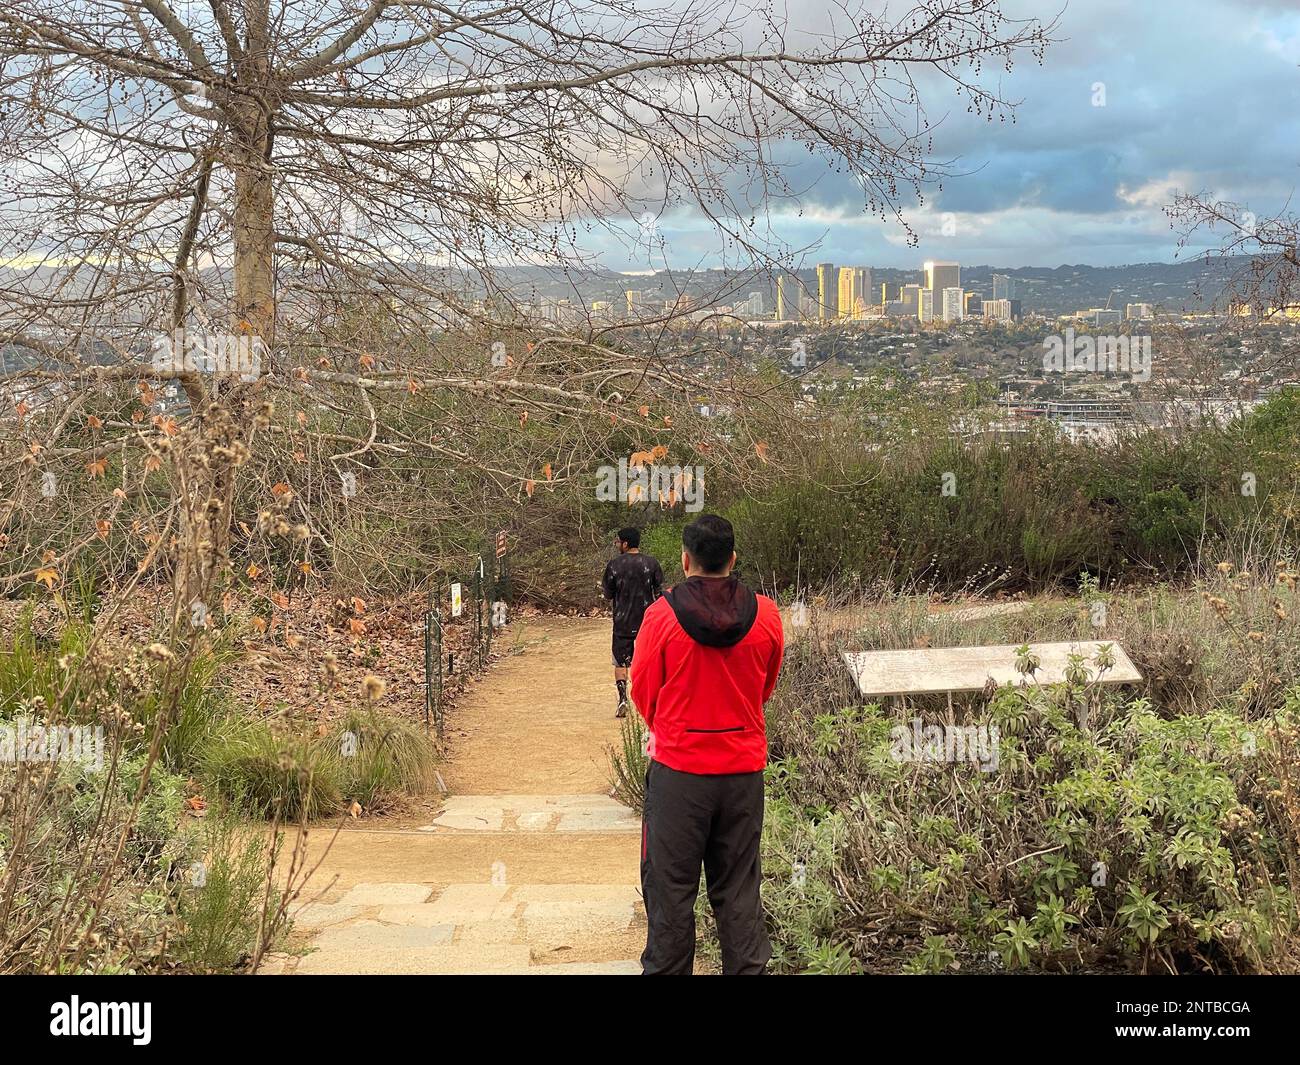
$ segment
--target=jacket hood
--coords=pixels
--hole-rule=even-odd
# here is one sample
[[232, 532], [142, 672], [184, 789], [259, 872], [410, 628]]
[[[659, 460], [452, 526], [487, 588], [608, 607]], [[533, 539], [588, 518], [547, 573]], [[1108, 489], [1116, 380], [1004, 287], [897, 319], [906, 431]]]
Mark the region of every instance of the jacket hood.
[[739, 643], [752, 629], [758, 613], [757, 596], [735, 577], [707, 577], [693, 576], [669, 590], [666, 598], [680, 625], [693, 640], [706, 646], [729, 647]]

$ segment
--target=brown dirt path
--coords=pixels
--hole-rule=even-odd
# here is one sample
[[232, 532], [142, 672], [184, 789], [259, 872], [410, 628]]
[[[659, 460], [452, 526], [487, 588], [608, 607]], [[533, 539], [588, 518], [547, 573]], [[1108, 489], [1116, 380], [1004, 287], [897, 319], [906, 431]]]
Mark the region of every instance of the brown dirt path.
[[399, 828], [377, 823], [313, 831], [309, 838], [310, 862], [327, 852], [295, 909], [294, 954], [273, 958], [266, 971], [308, 973], [486, 972], [544, 974], [636, 972], [645, 929], [639, 897], [639, 818], [608, 797], [605, 746], [618, 741], [607, 619], [532, 618], [515, 622], [496, 645], [503, 655], [448, 715], [448, 759], [441, 771], [450, 793], [431, 823]]
[[618, 741], [618, 725], [612, 714], [616, 703], [610, 648], [610, 621], [604, 618], [536, 618], [524, 620], [498, 646], [508, 656], [495, 664], [448, 722], [454, 729], [450, 762], [443, 776], [453, 794], [528, 793], [605, 793], [609, 788], [604, 746]]

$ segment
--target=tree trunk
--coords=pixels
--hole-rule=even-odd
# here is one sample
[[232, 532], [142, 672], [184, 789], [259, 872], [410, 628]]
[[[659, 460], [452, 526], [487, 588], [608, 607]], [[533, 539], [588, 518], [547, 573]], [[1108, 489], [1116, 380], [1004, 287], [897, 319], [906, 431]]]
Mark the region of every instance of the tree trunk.
[[234, 279], [233, 332], [261, 338], [268, 348], [273, 344], [275, 323], [274, 288], [274, 189], [270, 161], [272, 137], [268, 115], [256, 105], [244, 109], [236, 128], [232, 151], [232, 164], [235, 174]]
[[[271, 165], [273, 96], [264, 51], [257, 51], [240, 65], [239, 82], [245, 90], [229, 115], [230, 129], [226, 162], [234, 176], [234, 272], [230, 332], [261, 341], [266, 359], [274, 342], [276, 310], [274, 288], [274, 183]], [[188, 442], [194, 453], [187, 460], [189, 490], [183, 508], [177, 575], [178, 604], [185, 611], [198, 601], [212, 607], [218, 582], [227, 564], [237, 470], [230, 458], [232, 446], [247, 434], [259, 388], [232, 378], [217, 381], [216, 408], [207, 405], [195, 410], [195, 432]]]

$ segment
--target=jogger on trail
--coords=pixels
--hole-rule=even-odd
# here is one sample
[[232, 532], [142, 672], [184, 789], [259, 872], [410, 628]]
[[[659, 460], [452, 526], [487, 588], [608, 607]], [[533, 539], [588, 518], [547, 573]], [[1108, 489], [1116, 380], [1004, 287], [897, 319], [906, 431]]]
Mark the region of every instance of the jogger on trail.
[[763, 773], [768, 757], [763, 707], [776, 685], [785, 645], [778, 607], [730, 575], [736, 559], [732, 525], [721, 517], [705, 514], [684, 529], [682, 567], [687, 578], [646, 610], [631, 665], [632, 697], [649, 730], [649, 767], [644, 798], [641, 879], [648, 924], [647, 944], [641, 959], [644, 974], [691, 974], [695, 942], [694, 906], [703, 865], [708, 896], [716, 919], [725, 974], [762, 974], [771, 955], [760, 899], [760, 840], [764, 808]]
[[604, 597], [613, 601], [613, 634], [612, 649], [615, 678], [618, 695], [617, 718], [625, 717], [628, 708], [627, 695], [628, 669], [632, 662], [634, 645], [646, 608], [663, 594], [663, 574], [657, 559], [639, 552], [640, 530], [629, 527], [618, 530], [617, 536], [618, 556], [608, 563], [601, 581]]

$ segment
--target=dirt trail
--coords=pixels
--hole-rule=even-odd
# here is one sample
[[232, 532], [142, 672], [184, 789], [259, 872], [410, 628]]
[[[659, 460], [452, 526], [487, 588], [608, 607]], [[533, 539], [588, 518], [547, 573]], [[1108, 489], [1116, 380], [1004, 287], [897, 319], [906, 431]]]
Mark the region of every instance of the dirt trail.
[[495, 665], [453, 715], [450, 725], [469, 736], [454, 739], [449, 767], [444, 775], [452, 794], [531, 793], [604, 793], [609, 789], [604, 746], [618, 739], [618, 726], [613, 714], [616, 698], [610, 654], [610, 620], [540, 618], [522, 622], [523, 630], [502, 641], [506, 648], [523, 648]]
[[498, 646], [508, 652], [466, 693], [448, 718], [449, 757], [441, 772], [451, 794], [431, 822], [402, 828], [353, 826], [337, 835], [322, 827], [309, 838], [312, 860], [330, 843], [327, 855], [294, 911], [297, 944], [308, 953], [275, 958], [267, 971], [306, 973], [637, 973], [645, 923], [639, 897], [639, 817], [608, 797], [605, 746], [618, 741], [607, 619], [543, 619], [516, 621]]

